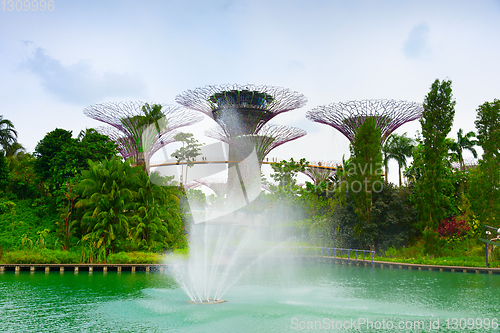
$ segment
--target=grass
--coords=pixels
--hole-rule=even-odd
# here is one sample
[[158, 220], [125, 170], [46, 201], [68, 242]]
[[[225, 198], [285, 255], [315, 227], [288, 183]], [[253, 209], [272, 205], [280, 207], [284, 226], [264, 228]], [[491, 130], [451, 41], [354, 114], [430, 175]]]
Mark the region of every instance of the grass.
[[[473, 267], [485, 267], [485, 262], [484, 245], [478, 244], [469, 245], [464, 243], [445, 246], [442, 251], [441, 256], [432, 256], [424, 254], [422, 243], [418, 243], [410, 247], [397, 249], [391, 248], [386, 251], [381, 255], [375, 256], [374, 260], [381, 261], [429, 265]], [[72, 264], [87, 263], [78, 251], [74, 252], [59, 250], [53, 250], [45, 249], [18, 250], [12, 251], [0, 251], [0, 263], [7, 264]], [[160, 264], [164, 262], [166, 254], [147, 252], [120, 252], [111, 254], [99, 261], [99, 263], [116, 264]], [[497, 248], [492, 251], [492, 255], [489, 258], [490, 268], [496, 268], [500, 267], [500, 250]], [[187, 258], [190, 252], [186, 249], [177, 249], [173, 251], [174, 255]], [[316, 250], [311, 246], [311, 255], [321, 255], [321, 249]], [[362, 260], [363, 256], [362, 252], [358, 250], [357, 257], [358, 260]], [[350, 255], [350, 259], [356, 259], [355, 251], [351, 251]], [[365, 253], [365, 260], [371, 260], [370, 253]], [[347, 251], [344, 251], [342, 258], [347, 258]], [[298, 248], [294, 249], [290, 249], [290, 253], [297, 252]], [[307, 255], [305, 251], [309, 251], [304, 248], [302, 254]], [[341, 257], [338, 250], [335, 257]], [[332, 252], [329, 256], [333, 256]]]
[[[422, 243], [418, 243], [410, 247], [397, 249], [393, 248], [388, 249], [383, 255], [374, 257], [374, 260], [381, 261], [395, 262], [416, 264], [448, 266], [475, 267], [486, 267], [485, 256], [485, 246], [481, 243], [471, 243], [465, 241], [461, 243], [447, 244], [441, 249], [441, 254], [435, 256], [424, 254]], [[494, 268], [500, 267], [500, 252], [498, 248], [494, 248], [489, 256], [489, 267]]]
[[72, 264], [79, 263], [80, 255], [77, 253], [59, 250], [39, 249], [34, 250], [21, 250], [6, 252], [5, 251], [0, 259], [0, 263], [9, 264]]

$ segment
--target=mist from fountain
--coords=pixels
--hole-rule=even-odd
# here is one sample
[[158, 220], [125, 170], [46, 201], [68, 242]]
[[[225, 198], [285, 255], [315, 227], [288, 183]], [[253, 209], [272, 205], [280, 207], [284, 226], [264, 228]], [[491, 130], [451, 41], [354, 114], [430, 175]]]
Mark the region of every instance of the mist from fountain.
[[[261, 175], [260, 166], [255, 149], [251, 140], [247, 139], [247, 144], [243, 144], [246, 138], [238, 137], [238, 150], [221, 143], [214, 144], [202, 147], [202, 154], [209, 160], [221, 160], [219, 156], [230, 163], [222, 167], [227, 171], [228, 183], [224, 207], [206, 207], [202, 210], [191, 210], [193, 222], [188, 228], [188, 243], [189, 253], [188, 257], [171, 255], [166, 260], [171, 274], [193, 303], [205, 304], [221, 302], [223, 296], [230, 287], [235, 284], [244, 273], [251, 269], [254, 264], [271, 252], [284, 239], [275, 233], [264, 216], [250, 212], [245, 208], [261, 194]], [[190, 180], [203, 179], [221, 171], [221, 165], [190, 171]], [[172, 175], [172, 168], [158, 168], [154, 171], [167, 175]], [[187, 192], [187, 201], [192, 208], [196, 199]], [[182, 174], [179, 169], [176, 174]]]

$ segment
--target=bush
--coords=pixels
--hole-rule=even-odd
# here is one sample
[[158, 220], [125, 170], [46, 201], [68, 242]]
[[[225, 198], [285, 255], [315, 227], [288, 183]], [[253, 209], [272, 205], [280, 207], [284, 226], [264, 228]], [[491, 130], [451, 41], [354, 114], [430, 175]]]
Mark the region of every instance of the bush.
[[35, 250], [21, 250], [17, 251], [7, 252], [1, 257], [1, 262], [7, 264], [70, 264], [79, 263], [79, 257], [77, 253], [70, 252], [58, 250], [43, 249]]
[[466, 220], [465, 214], [458, 216], [460, 217], [455, 216], [442, 220], [439, 225], [438, 230], [439, 234], [442, 239], [446, 239], [448, 243], [449, 242], [459, 240], [466, 236], [470, 229], [468, 224]]
[[165, 258], [160, 254], [156, 253], [142, 252], [118, 252], [120, 253], [110, 254], [107, 259], [107, 263], [114, 264], [161, 264]]

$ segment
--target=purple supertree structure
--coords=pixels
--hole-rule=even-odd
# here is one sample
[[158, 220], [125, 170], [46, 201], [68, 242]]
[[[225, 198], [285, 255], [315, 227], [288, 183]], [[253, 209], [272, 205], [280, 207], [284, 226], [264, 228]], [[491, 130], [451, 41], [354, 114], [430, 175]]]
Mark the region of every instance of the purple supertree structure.
[[389, 135], [402, 125], [410, 121], [416, 120], [422, 116], [423, 107], [421, 103], [402, 101], [380, 99], [378, 100], [368, 100], [341, 102], [317, 107], [307, 112], [306, 117], [312, 121], [329, 125], [337, 129], [343, 134], [352, 142], [357, 131], [367, 118], [375, 118], [376, 126], [382, 131], [382, 143], [386, 140]]
[[[260, 168], [258, 173], [250, 167], [251, 163], [239, 166], [239, 162], [244, 161], [255, 148], [258, 162], [262, 162], [262, 158], [269, 152], [265, 145], [272, 146], [272, 142], [277, 139], [270, 136], [273, 132], [272, 127], [261, 133], [265, 125], [276, 115], [302, 107], [307, 101], [304, 95], [284, 88], [269, 86], [265, 86], [228, 84], [219, 86], [209, 86], [186, 91], [175, 98], [177, 102], [186, 107], [203, 113], [209, 116], [220, 126], [220, 130], [212, 131], [211, 136], [225, 141], [229, 144], [228, 177], [228, 198], [242, 198], [237, 193], [243, 192], [245, 199], [248, 203], [246, 191], [243, 180], [246, 175], [252, 175], [251, 178], [260, 178]], [[289, 139], [294, 139], [304, 134], [297, 134], [298, 136]], [[241, 206], [241, 200], [240, 201], [236, 206]], [[260, 135], [262, 139], [257, 139]]]
[[229, 138], [226, 132], [220, 127], [213, 128], [205, 132], [206, 136], [225, 142], [229, 144], [231, 143], [238, 149], [241, 144], [246, 145], [249, 141], [252, 147], [255, 147], [256, 152], [259, 163], [261, 165], [267, 155], [275, 148], [287, 142], [297, 139], [306, 135], [306, 131], [298, 128], [281, 125], [271, 124], [264, 124], [258, 132], [257, 134], [243, 135], [237, 138]]
[[302, 173], [308, 176], [314, 181], [314, 185], [318, 185], [327, 181], [330, 177], [334, 176], [338, 167], [338, 163], [326, 161], [312, 161]]
[[203, 185], [211, 189], [217, 197], [222, 198], [226, 195], [227, 191], [227, 180], [223, 179], [198, 179], [194, 182], [200, 183], [198, 184]]
[[207, 86], [203, 88], [198, 88], [194, 90], [188, 90], [176, 97], [176, 101], [180, 104], [188, 108], [204, 113], [213, 119], [221, 126], [227, 137], [231, 138], [237, 136], [255, 134], [270, 120], [278, 114], [296, 109], [304, 106], [307, 101], [304, 95], [284, 88], [269, 86], [265, 86], [228, 84], [219, 86]]
[[124, 158], [132, 158], [134, 164], [145, 166], [149, 164], [149, 160], [154, 153], [164, 146], [172, 141], [172, 131], [180, 127], [190, 125], [201, 120], [201, 116], [197, 115], [191, 111], [175, 106], [164, 104], [151, 104], [138, 101], [131, 101], [129, 102], [110, 102], [91, 105], [84, 109], [84, 114], [91, 118], [101, 121], [113, 127], [109, 129], [101, 129], [100, 132], [111, 136], [118, 144], [121, 153]]
[[[101, 134], [106, 135], [118, 145], [118, 151], [125, 160], [132, 157], [135, 160], [139, 158], [138, 155], [137, 145], [132, 137], [126, 135], [115, 127], [109, 126], [96, 127], [96, 130]], [[154, 131], [149, 141], [149, 148], [144, 153], [144, 160], [149, 161], [153, 155], [163, 147], [176, 141], [174, 137], [179, 131], [173, 130], [174, 131], [159, 132]]]

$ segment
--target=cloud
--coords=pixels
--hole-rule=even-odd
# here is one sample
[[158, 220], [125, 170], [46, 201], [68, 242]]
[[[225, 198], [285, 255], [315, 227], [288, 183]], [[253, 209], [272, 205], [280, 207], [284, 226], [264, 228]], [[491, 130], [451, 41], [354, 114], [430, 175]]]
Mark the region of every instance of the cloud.
[[428, 38], [429, 32], [429, 26], [425, 23], [421, 23], [413, 28], [410, 32], [408, 37], [404, 43], [403, 47], [403, 51], [406, 57], [412, 59], [417, 59], [421, 57], [429, 48]]
[[57, 59], [50, 57], [43, 48], [36, 47], [27, 59], [21, 63], [21, 68], [26, 68], [39, 77], [45, 90], [56, 96], [61, 100], [70, 104], [85, 105], [95, 103], [109, 97], [123, 97], [138, 96], [146, 90], [146, 85], [138, 75], [124, 73], [106, 72], [101, 75], [96, 74], [89, 63], [84, 61], [80, 61], [69, 66], [65, 66]]

